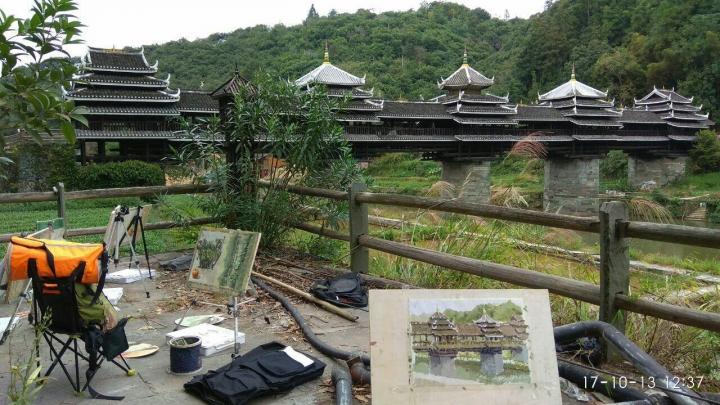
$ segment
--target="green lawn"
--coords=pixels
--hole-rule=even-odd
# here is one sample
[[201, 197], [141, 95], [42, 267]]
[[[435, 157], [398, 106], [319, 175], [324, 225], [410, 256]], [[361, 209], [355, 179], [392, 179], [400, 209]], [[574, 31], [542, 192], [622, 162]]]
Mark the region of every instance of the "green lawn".
[[[69, 229], [106, 226], [108, 222], [110, 213], [116, 205], [126, 205], [131, 207], [150, 203], [138, 198], [108, 199], [66, 201], [66, 224]], [[35, 222], [57, 218], [56, 202], [42, 202], [40, 203], [0, 204], [0, 234], [35, 231]], [[146, 235], [149, 251], [153, 253], [187, 249], [194, 247], [198, 227], [192, 227], [188, 229], [176, 229], [148, 231]], [[197, 216], [203, 215], [195, 206], [193, 196], [189, 195], [165, 196], [159, 202], [155, 202], [148, 218], [144, 218], [144, 223], [172, 220], [176, 218], [178, 210]], [[97, 242], [102, 241], [102, 235], [87, 236], [71, 238], [76, 241]], [[4, 254], [5, 245], [0, 245], [0, 254]], [[172, 205], [173, 209], [168, 208], [168, 204]]]

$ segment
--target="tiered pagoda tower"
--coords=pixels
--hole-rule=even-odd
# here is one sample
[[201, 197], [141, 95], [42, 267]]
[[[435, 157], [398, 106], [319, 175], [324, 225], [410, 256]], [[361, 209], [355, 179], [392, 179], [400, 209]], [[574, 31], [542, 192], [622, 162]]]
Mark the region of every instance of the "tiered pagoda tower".
[[319, 66], [295, 81], [295, 85], [306, 88], [309, 92], [316, 86], [321, 85], [325, 86], [328, 96], [339, 98], [340, 108], [337, 115], [337, 120], [347, 125], [352, 125], [356, 123], [381, 123], [375, 113], [383, 109], [383, 101], [373, 99], [374, 89], [366, 90], [361, 87], [365, 85], [365, 77], [359, 77], [349, 73], [335, 66], [330, 61], [329, 50], [326, 42], [323, 63]]
[[[102, 161], [116, 159], [159, 160], [168, 154], [168, 140], [174, 140], [180, 127], [175, 119], [181, 116], [191, 117], [212, 115], [218, 112], [217, 104], [206, 92], [196, 91], [181, 93], [180, 89], [169, 89], [170, 76], [164, 79], [157, 78], [158, 62], [151, 65], [146, 60], [143, 49], [129, 50], [105, 49], [90, 47], [80, 66], [80, 74], [74, 77], [71, 90], [64, 90], [65, 98], [84, 108], [84, 113], [88, 119], [89, 127], [77, 127], [77, 138], [80, 144], [81, 157], [83, 161], [92, 160]], [[109, 143], [117, 143], [114, 148]]]
[[655, 113], [668, 125], [674, 128], [682, 128], [691, 130], [706, 129], [715, 124], [709, 118], [709, 114], [701, 114], [703, 105], [697, 106], [693, 105], [693, 97], [688, 98], [679, 94], [673, 89], [669, 90], [665, 89], [658, 89], [654, 86], [653, 90], [640, 100], [635, 99], [634, 110], [647, 111]]
[[488, 78], [473, 68], [468, 63], [467, 49], [463, 55], [463, 64], [447, 78], [441, 80], [438, 84], [439, 89], [446, 91], [446, 95], [440, 96], [436, 99], [447, 107], [446, 111], [456, 123], [475, 125], [516, 125], [517, 105], [509, 105], [509, 96], [501, 97], [485, 91], [494, 84], [494, 78]]
[[576, 79], [575, 70], [573, 66], [570, 80], [548, 92], [538, 96], [539, 105], [555, 108], [572, 124], [582, 127], [622, 128], [622, 123], [618, 120], [623, 113], [614, 107], [614, 100], [607, 100], [607, 92], [603, 92], [581, 82]]

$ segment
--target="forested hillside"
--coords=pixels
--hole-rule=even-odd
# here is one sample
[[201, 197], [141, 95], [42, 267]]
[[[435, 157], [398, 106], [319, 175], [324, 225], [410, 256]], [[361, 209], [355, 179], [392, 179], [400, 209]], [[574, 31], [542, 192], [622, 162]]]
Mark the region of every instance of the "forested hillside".
[[375, 14], [364, 9], [352, 14], [339, 14], [332, 11], [322, 16], [309, 15], [304, 24], [295, 26], [259, 26], [218, 34], [196, 41], [180, 40], [160, 45], [146, 46], [147, 59], [160, 59], [160, 69], [173, 74], [173, 85], [186, 89], [198, 88], [203, 81], [205, 89], [212, 89], [228, 78], [237, 63], [242, 74], [251, 77], [259, 71], [265, 70], [293, 80], [321, 63], [324, 41], [329, 40], [332, 63], [358, 75], [367, 74], [367, 83], [382, 97], [397, 99], [427, 99], [438, 94], [435, 84], [440, 77], [449, 75], [460, 64], [463, 47], [467, 45], [471, 64], [497, 81], [492, 91], [498, 94], [510, 93], [513, 101], [526, 103], [535, 100], [538, 92], [543, 92], [568, 79], [571, 65], [575, 63], [579, 79], [601, 89], [608, 88], [619, 104], [632, 105], [633, 97], [644, 95], [655, 85], [675, 88], [684, 94], [692, 95], [712, 113], [720, 112], [720, 2], [713, 0], [549, 0], [545, 11], [526, 20], [518, 19], [503, 20], [492, 18], [482, 9], [470, 9], [453, 3], [423, 3], [414, 11]]

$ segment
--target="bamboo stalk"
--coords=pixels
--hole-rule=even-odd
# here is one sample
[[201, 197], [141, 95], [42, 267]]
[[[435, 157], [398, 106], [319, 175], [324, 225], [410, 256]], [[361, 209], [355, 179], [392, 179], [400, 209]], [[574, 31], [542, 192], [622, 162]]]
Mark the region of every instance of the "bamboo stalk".
[[336, 307], [309, 294], [280, 281], [257, 272], [252, 272], [252, 275], [283, 288], [321, 307], [326, 310], [342, 317], [353, 322], [357, 321], [358, 317], [348, 313]]

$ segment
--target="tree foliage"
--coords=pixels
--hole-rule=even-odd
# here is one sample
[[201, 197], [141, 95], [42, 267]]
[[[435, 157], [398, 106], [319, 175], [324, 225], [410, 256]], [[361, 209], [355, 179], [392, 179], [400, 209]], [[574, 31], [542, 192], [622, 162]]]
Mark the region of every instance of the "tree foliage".
[[175, 84], [183, 88], [195, 88], [203, 80], [211, 87], [225, 81], [237, 62], [244, 74], [251, 75], [261, 69], [270, 70], [282, 77], [298, 78], [320, 64], [324, 41], [329, 40], [332, 62], [354, 74], [367, 74], [368, 87], [374, 87], [381, 96], [397, 99], [427, 99], [438, 94], [436, 83], [440, 77], [447, 77], [460, 63], [463, 49], [467, 44], [471, 65], [497, 80], [491, 91], [499, 94], [510, 93], [515, 102], [535, 101], [538, 92], [544, 92], [569, 79], [572, 62], [576, 64], [578, 79], [603, 90], [608, 88], [619, 104], [632, 105], [633, 98], [646, 94], [654, 85], [674, 88], [684, 94], [692, 95], [714, 115], [720, 111], [720, 58], [714, 57], [720, 53], [720, 2], [713, 0], [604, 0], [582, 1], [558, 0], [545, 2], [546, 10], [529, 18], [504, 20], [493, 18], [485, 11], [447, 2], [424, 3], [416, 10], [376, 14], [365, 9], [350, 13], [334, 13], [306, 20], [304, 24], [295, 26], [255, 26], [190, 42], [177, 41], [145, 48], [150, 57], [160, 59], [160, 68], [173, 74]]
[[691, 165], [692, 169], [695, 173], [707, 173], [720, 171], [720, 140], [715, 132], [708, 130], [704, 130], [699, 132], [693, 148], [690, 152]]
[[[361, 173], [354, 160], [341, 128], [333, 116], [338, 104], [320, 88], [307, 92], [284, 80], [279, 80], [263, 74], [253, 81], [254, 85], [243, 89], [237, 94], [224, 133], [228, 159], [218, 156], [216, 140], [221, 132], [217, 122], [213, 121], [192, 128], [192, 133], [197, 134], [196, 141], [176, 152], [175, 159], [183, 171], [180, 175], [189, 176], [212, 185], [212, 193], [200, 202], [203, 208], [229, 228], [262, 232], [262, 246], [277, 246], [287, 234], [288, 225], [308, 219], [311, 215], [303, 208], [310, 203], [308, 198], [287, 192], [286, 187], [291, 184], [329, 189], [344, 190], [354, 181], [360, 179]], [[344, 208], [323, 199], [318, 199], [309, 205], [318, 206], [333, 227], [337, 225], [338, 216]], [[253, 141], [256, 137], [273, 141], [267, 143]]]
[[81, 24], [71, 13], [78, 8], [73, 0], [35, 0], [29, 18], [20, 18], [0, 12], [0, 64], [1, 68], [0, 89], [0, 147], [2, 147], [4, 136], [19, 131], [27, 132], [38, 140], [42, 132], [52, 136], [52, 130], [60, 129], [69, 143], [74, 142], [74, 130], [73, 121], [87, 122], [71, 102], [63, 100], [60, 91], [60, 85], [67, 85], [75, 70], [64, 47], [67, 45], [81, 43], [77, 37], [80, 32]]

